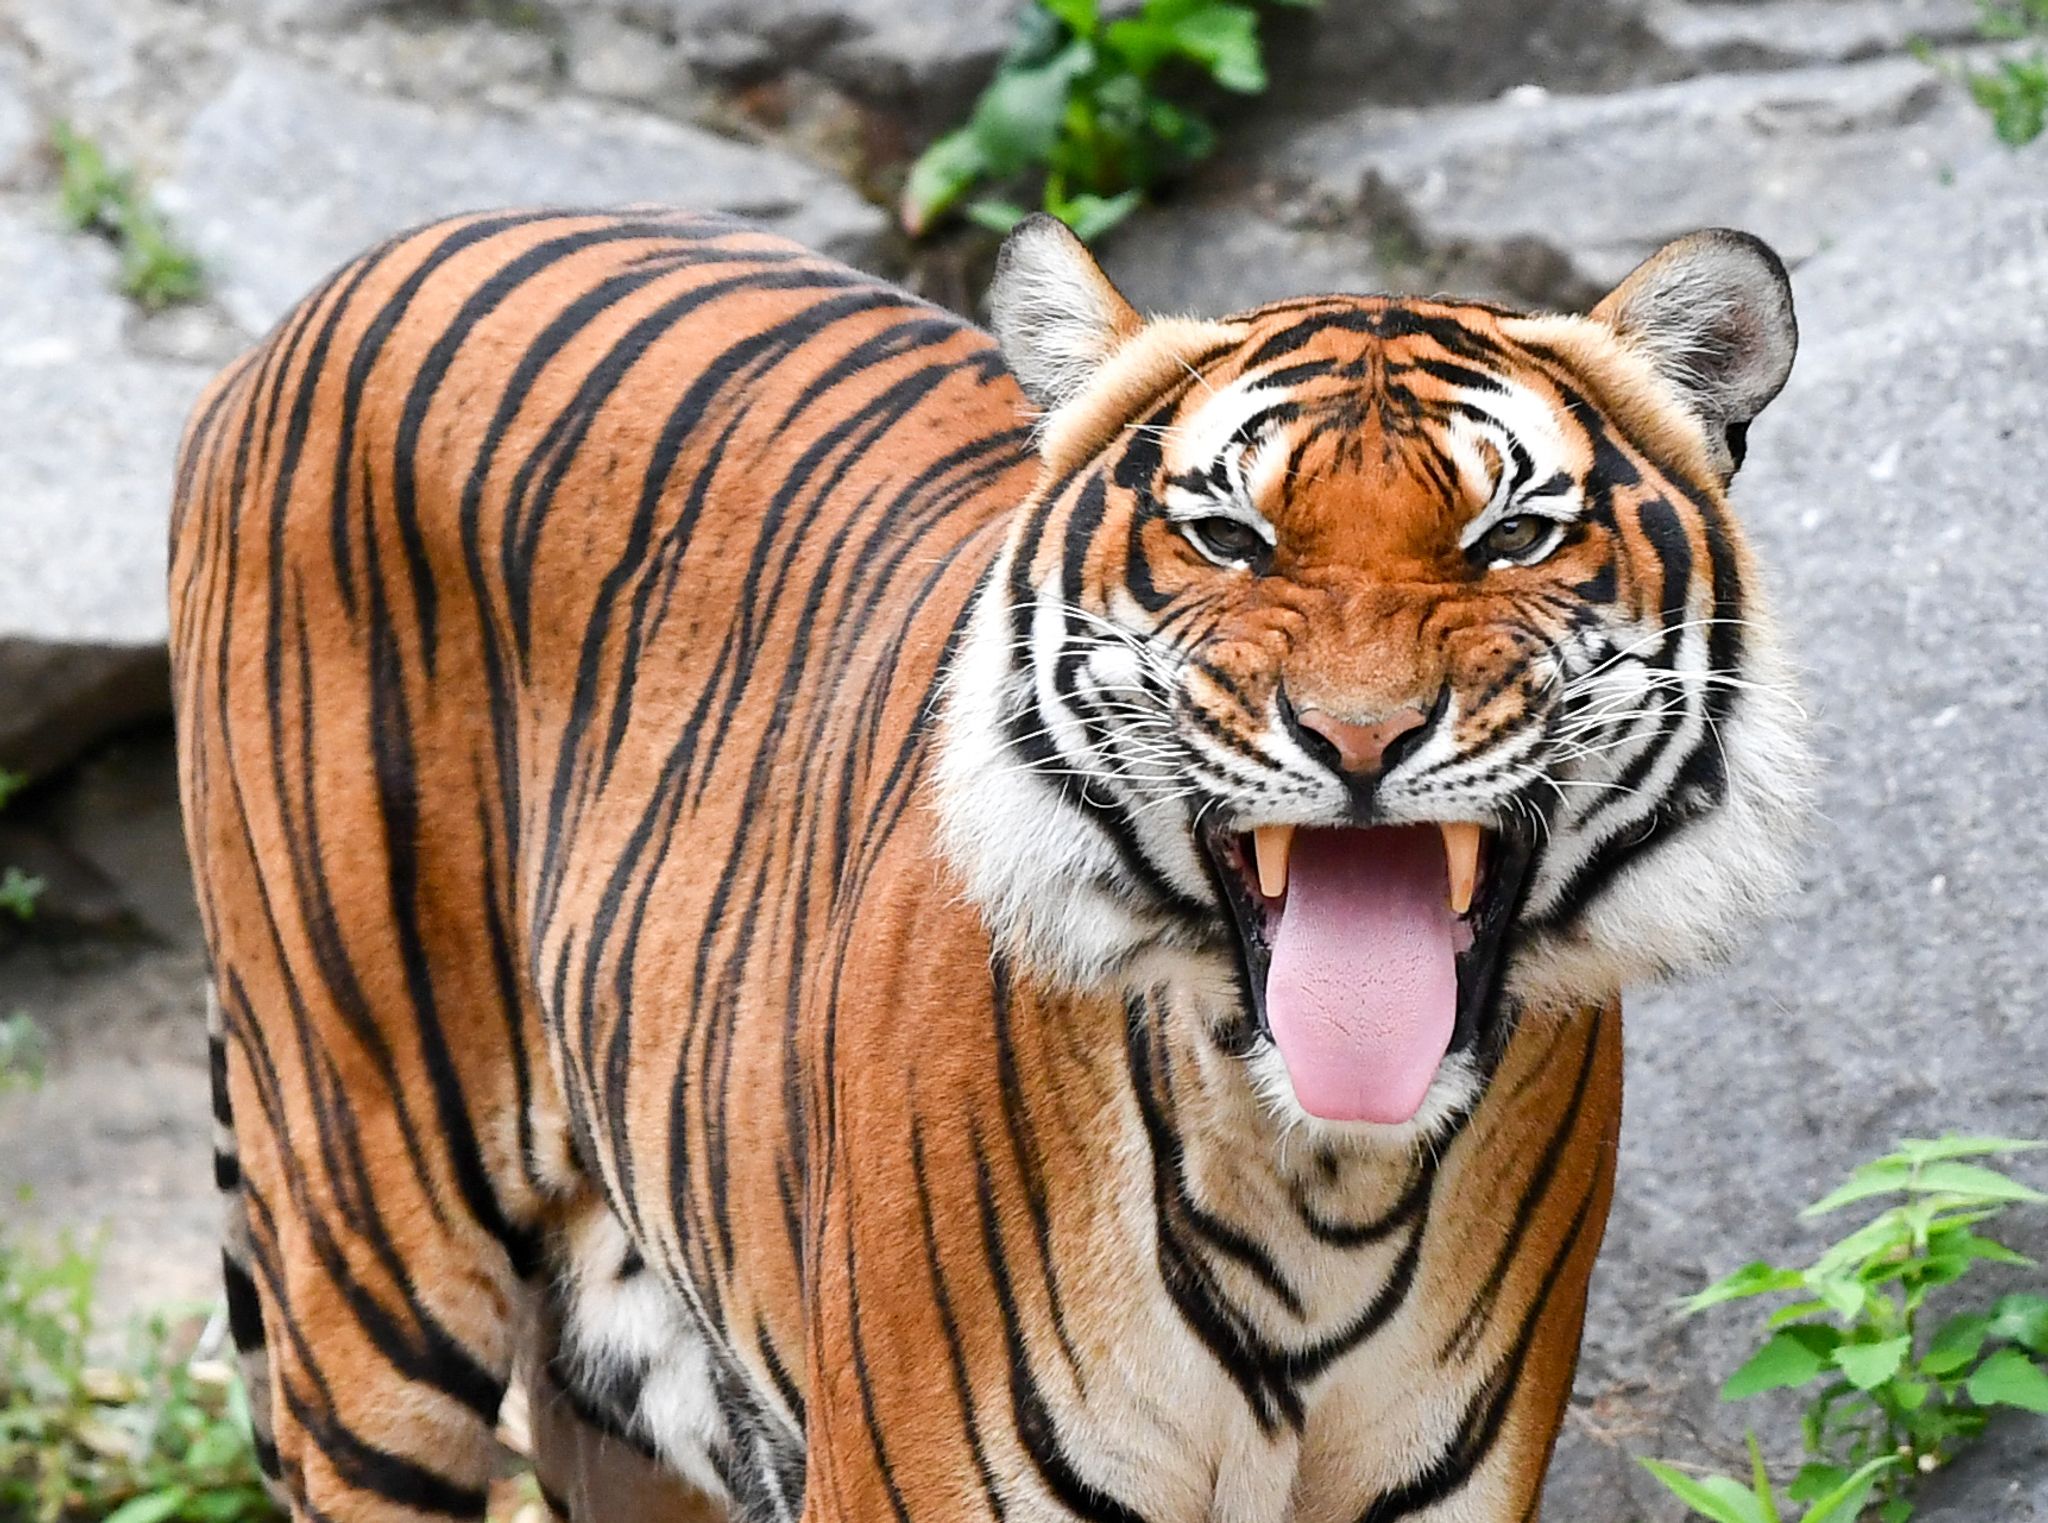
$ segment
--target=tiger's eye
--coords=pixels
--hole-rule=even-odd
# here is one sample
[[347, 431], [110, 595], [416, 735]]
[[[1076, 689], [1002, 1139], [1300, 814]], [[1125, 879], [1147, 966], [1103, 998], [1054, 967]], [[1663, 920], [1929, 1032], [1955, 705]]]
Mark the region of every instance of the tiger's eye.
[[1551, 521], [1537, 515], [1523, 514], [1507, 517], [1492, 527], [1481, 540], [1481, 548], [1489, 557], [1516, 558], [1533, 551], [1551, 529]]
[[1265, 541], [1249, 524], [1233, 517], [1214, 515], [1190, 521], [1184, 525], [1184, 531], [1192, 541], [1214, 559], [1242, 564], [1250, 562], [1267, 548]]

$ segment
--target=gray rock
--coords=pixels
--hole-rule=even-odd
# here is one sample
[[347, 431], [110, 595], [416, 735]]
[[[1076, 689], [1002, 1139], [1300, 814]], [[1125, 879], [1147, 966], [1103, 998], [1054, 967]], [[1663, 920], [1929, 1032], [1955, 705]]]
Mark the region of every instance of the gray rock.
[[203, 367], [133, 359], [122, 345], [128, 305], [113, 289], [113, 255], [101, 242], [59, 231], [40, 210], [0, 201], [0, 366], [0, 439], [6, 440], [8, 485], [0, 520], [0, 765], [39, 774], [54, 767], [107, 730], [166, 708], [164, 526], [171, 462], [182, 421], [207, 372]]
[[1237, 187], [1210, 185], [1161, 207], [1146, 210], [1117, 231], [1102, 251], [1105, 267], [1127, 297], [1142, 311], [1161, 313], [1196, 312], [1216, 315], [1312, 291], [1379, 291], [1398, 284], [1394, 264], [1353, 226], [1320, 228], [1269, 210], [1263, 213]]
[[343, 28], [375, 12], [397, 8], [403, 0], [225, 0], [229, 13], [253, 23], [336, 30]]
[[175, 1304], [209, 1305], [220, 1293], [218, 1197], [210, 1187], [210, 1118], [203, 1024], [204, 955], [196, 949], [60, 948], [32, 943], [0, 955], [0, 987], [6, 988], [6, 1009], [31, 1013], [50, 1040], [45, 1081], [33, 1091], [0, 1094], [0, 1226], [14, 1239], [45, 1246], [67, 1232], [81, 1247], [100, 1246], [101, 1274], [93, 1311], [102, 1335], [117, 1353], [129, 1320]]
[[1666, 66], [1661, 44], [1646, 20], [1647, 0], [1330, 0], [1317, 12], [1272, 12], [1266, 23], [1272, 76], [1279, 84], [1269, 109], [1296, 119], [1338, 113], [1363, 101], [1416, 103], [1483, 100], [1516, 85], [1536, 83], [1555, 89], [1610, 89], [1655, 76]]
[[563, 45], [569, 81], [576, 89], [591, 95], [672, 110], [692, 94], [693, 75], [674, 35], [597, 11], [578, 11], [567, 18]]
[[[2048, 1135], [2048, 942], [2048, 812], [2042, 811], [2043, 695], [2048, 692], [2048, 532], [2039, 489], [2048, 472], [2042, 402], [2048, 364], [2048, 140], [2021, 155], [1997, 155], [1949, 186], [1926, 184], [1795, 273], [1805, 344], [1786, 395], [1758, 422], [1736, 500], [1777, 574], [1778, 601], [1806, 667], [1831, 770], [1805, 892], [1748, 956], [1716, 978], [1640, 997], [1630, 1008], [1630, 1101], [1608, 1248], [1597, 1274], [1577, 1412], [1552, 1483], [1551, 1515], [1561, 1520], [1674, 1520], [1682, 1515], [1626, 1459], [1631, 1454], [1733, 1462], [1747, 1411], [1717, 1405], [1712, 1388], [1739, 1363], [1752, 1319], [1734, 1308], [1674, 1326], [1667, 1303], [1744, 1261], [1826, 1241], [1790, 1213], [1900, 1136], [1969, 1131]], [[1938, 1478], [1918, 1523], [2002, 1523], [2048, 1515], [2040, 1423], [2015, 1413], [1997, 1440]], [[2048, 1222], [2036, 1211], [2014, 1218], [2018, 1243], [2048, 1249]], [[2023, 1160], [2018, 1170], [2040, 1184], [2048, 1170]]]
[[26, 44], [43, 69], [60, 81], [68, 98], [67, 109], [111, 95], [135, 83], [138, 68], [136, 56], [149, 22], [148, 8], [125, 0], [10, 0], [3, 17], [9, 29]]
[[749, 146], [669, 122], [566, 101], [548, 104], [527, 117], [423, 107], [350, 88], [286, 60], [254, 56], [221, 95], [199, 112], [182, 146], [180, 167], [160, 198], [210, 263], [223, 306], [244, 326], [260, 332], [332, 267], [392, 231], [448, 213], [505, 204], [597, 205], [662, 200], [749, 216], [845, 258], [873, 259], [886, 232], [887, 218], [832, 179], [776, 150]]
[[28, 167], [43, 134], [30, 95], [29, 71], [26, 60], [21, 53], [0, 40], [0, 188], [13, 184]]
[[1587, 290], [1605, 290], [1666, 236], [1721, 223], [1757, 231], [1796, 264], [1917, 185], [1928, 185], [1951, 163], [1990, 152], [1981, 117], [1961, 95], [1916, 60], [1705, 79], [1600, 97], [1550, 98], [1528, 90], [1474, 108], [1360, 113], [1319, 126], [1295, 141], [1288, 157], [1316, 196], [1410, 230], [1427, 247], [1484, 263], [1526, 239], [1554, 248]]
[[[1158, 304], [1222, 311], [1240, 305], [1233, 270], [1257, 271], [1270, 251], [1313, 233], [1344, 232], [1401, 286], [1490, 294], [1539, 305], [1578, 306], [1599, 296], [1664, 239], [1696, 227], [1731, 224], [1761, 234], [1795, 265], [1914, 190], [1932, 191], [1951, 168], [1997, 151], [1979, 114], [1958, 90], [1918, 60], [1882, 60], [1865, 64], [1709, 78], [1597, 96], [1556, 96], [1531, 86], [1479, 105], [1424, 108], [1363, 107], [1297, 131], [1265, 134], [1234, 172], [1255, 182], [1251, 207], [1235, 201], [1241, 228], [1221, 225], [1199, 261], [1165, 269], [1148, 294]], [[1118, 247], [1148, 239], [1138, 222]]]
[[738, 83], [800, 70], [818, 74], [865, 101], [892, 106], [932, 132], [953, 123], [990, 74], [1011, 38], [1013, 20], [1026, 8], [1022, 0], [673, 0], [668, 20], [697, 69], [712, 77]]
[[1852, 62], [1908, 52], [1916, 43], [1951, 44], [1976, 40], [1982, 10], [1970, 0], [1764, 0], [1764, 4], [1690, 3], [1652, 4], [1645, 19], [1667, 57], [1662, 66], [1685, 75]]

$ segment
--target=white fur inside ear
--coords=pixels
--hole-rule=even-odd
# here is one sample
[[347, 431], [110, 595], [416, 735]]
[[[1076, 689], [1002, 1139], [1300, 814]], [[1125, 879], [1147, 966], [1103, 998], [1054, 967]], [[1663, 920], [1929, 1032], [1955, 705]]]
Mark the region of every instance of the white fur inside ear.
[[1678, 392], [1706, 429], [1725, 476], [1740, 461], [1739, 431], [1777, 394], [1787, 380], [1798, 343], [1789, 279], [1780, 260], [1766, 244], [1748, 234], [1718, 229], [1691, 234], [1666, 245], [1629, 275], [1592, 313], [1639, 351]]
[[1078, 395], [1118, 346], [1140, 329], [1143, 320], [1108, 280], [1080, 240], [1058, 220], [1040, 213], [1021, 222], [1002, 247], [990, 292], [992, 327], [1008, 362], [1030, 400], [1049, 413]]

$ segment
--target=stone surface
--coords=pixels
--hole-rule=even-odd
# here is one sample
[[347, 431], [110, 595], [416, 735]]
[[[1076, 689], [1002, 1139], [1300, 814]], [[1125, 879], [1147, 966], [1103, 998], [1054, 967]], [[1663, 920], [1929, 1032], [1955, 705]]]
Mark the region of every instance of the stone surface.
[[[709, 77], [741, 83], [794, 71], [815, 73], [867, 100], [892, 104], [935, 131], [954, 120], [991, 72], [1009, 42], [1013, 20], [1025, 7], [1021, 0], [670, 0], [666, 19], [694, 66]], [[645, 0], [630, 0], [625, 9], [644, 13], [654, 9]]]
[[75, 875], [89, 875], [111, 908], [121, 934], [92, 940], [36, 932], [19, 938], [0, 926], [0, 1016], [23, 1011], [36, 1021], [46, 1041], [45, 1082], [33, 1093], [0, 1088], [0, 1236], [22, 1231], [41, 1241], [66, 1231], [82, 1246], [103, 1239], [102, 1291], [96, 1308], [101, 1332], [118, 1337], [129, 1318], [175, 1303], [210, 1303], [218, 1292], [218, 1205], [210, 1188], [211, 1120], [203, 1023], [204, 961], [178, 817], [168, 725], [109, 744], [73, 776], [23, 794], [0, 819], [0, 827], [61, 839]]
[[1917, 43], [1946, 44], [1975, 40], [1982, 9], [1968, 0], [1767, 0], [1763, 3], [1718, 3], [1651, 4], [1645, 18], [1665, 56], [1661, 66], [1685, 75], [1850, 62], [1906, 53]]
[[27, 59], [21, 51], [0, 40], [0, 187], [8, 187], [25, 172], [42, 135], [31, 97]]
[[577, 11], [566, 19], [564, 49], [569, 80], [575, 88], [595, 96], [628, 101], [665, 109], [688, 97], [695, 78], [674, 35], [597, 11]]
[[[1964, 1130], [2043, 1136], [2048, 950], [2035, 932], [2048, 910], [2048, 815], [2041, 809], [2042, 695], [2048, 691], [2048, 533], [2038, 485], [2048, 474], [2040, 392], [2048, 374], [2048, 140], [2023, 154], [1996, 156], [1950, 186], [1922, 187], [1795, 274], [1805, 343], [1788, 390], [1757, 425], [1736, 500], [1767, 556], [1809, 685], [1831, 771], [1804, 895], [1749, 955], [1719, 977], [1638, 998], [1629, 1013], [1630, 1089], [1618, 1198], [1596, 1286], [1575, 1422], [1553, 1483], [1553, 1510], [1561, 1519], [1677, 1519], [1626, 1454], [1736, 1460], [1742, 1415], [1712, 1401], [1713, 1384], [1735, 1367], [1750, 1320], [1733, 1310], [1677, 1326], [1668, 1302], [1750, 1258], [1821, 1241], [1788, 1212], [1898, 1137]], [[2040, 1429], [2016, 1417], [2015, 1432], [1947, 1474], [1918, 1523], [1994, 1523], [2048, 1515]], [[2016, 1239], [2037, 1253], [2048, 1247], [2048, 1223], [2034, 1212]], [[2022, 1161], [2021, 1174], [2048, 1184], [2048, 1169]]]
[[1960, 91], [1916, 59], [1717, 77], [1603, 95], [1555, 96], [1531, 86], [1478, 105], [1413, 108], [1365, 107], [1293, 132], [1268, 133], [1227, 172], [1251, 179], [1255, 194], [1225, 199], [1206, 187], [1185, 204], [1231, 208], [1239, 226], [1221, 225], [1196, 259], [1177, 263], [1157, 248], [1186, 246], [1188, 233], [1135, 221], [1113, 248], [1139, 247], [1144, 279], [1133, 297], [1154, 306], [1225, 310], [1244, 303], [1238, 289], [1278, 285], [1271, 252], [1316, 243], [1310, 235], [1340, 233], [1403, 286], [1493, 294], [1528, 303], [1573, 306], [1595, 299], [1666, 238], [1702, 226], [1731, 225], [1757, 232], [1796, 265], [1905, 195], [1932, 190], [1953, 167], [1996, 151], [1980, 116]]
[[1328, 0], [1322, 8], [1272, 22], [1271, 74], [1280, 84], [1270, 108], [1285, 116], [1321, 116], [1353, 107], [1362, 101], [1416, 103], [1483, 100], [1519, 84], [1538, 83], [1554, 88], [1609, 89], [1655, 75], [1663, 65], [1660, 43], [1646, 20], [1646, 0]]
[[36, 774], [56, 766], [107, 730], [163, 709], [167, 702], [163, 576], [168, 474], [182, 420], [207, 371], [202, 367], [133, 358], [123, 345], [129, 306], [114, 290], [114, 256], [101, 242], [59, 230], [42, 206], [0, 199], [0, 413], [9, 480], [0, 508], [0, 716], [0, 764]]
[[259, 332], [333, 267], [391, 231], [447, 213], [503, 205], [592, 205], [658, 200], [740, 213], [848, 258], [873, 257], [885, 232], [886, 216], [828, 177], [776, 150], [745, 145], [677, 124], [568, 101], [553, 102], [525, 118], [453, 107], [440, 111], [351, 88], [279, 57], [249, 59], [225, 91], [196, 116], [182, 147], [180, 170], [161, 198], [209, 262], [222, 304], [244, 326]]

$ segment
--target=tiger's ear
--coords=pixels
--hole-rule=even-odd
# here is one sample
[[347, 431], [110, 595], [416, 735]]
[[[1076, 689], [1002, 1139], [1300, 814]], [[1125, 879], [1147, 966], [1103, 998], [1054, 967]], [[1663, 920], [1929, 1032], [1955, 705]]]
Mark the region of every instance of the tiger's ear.
[[1702, 425], [1711, 455], [1725, 482], [1743, 460], [1748, 424], [1785, 385], [1798, 344], [1790, 283], [1781, 260], [1766, 243], [1744, 232], [1713, 228], [1680, 237], [1650, 256], [1591, 311], [1648, 360]]
[[1058, 219], [1040, 212], [1022, 220], [1002, 244], [990, 290], [992, 328], [1007, 361], [1029, 399], [1049, 415], [1078, 396], [1117, 348], [1144, 328], [1144, 320], [1113, 286], [1079, 239]]

